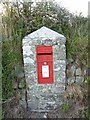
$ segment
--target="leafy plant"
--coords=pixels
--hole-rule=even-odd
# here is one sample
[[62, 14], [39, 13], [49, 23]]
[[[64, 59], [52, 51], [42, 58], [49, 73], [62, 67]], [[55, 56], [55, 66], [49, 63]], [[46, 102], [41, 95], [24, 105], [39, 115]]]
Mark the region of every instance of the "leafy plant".
[[88, 83], [90, 80], [90, 76], [87, 76], [86, 80], [82, 82], [85, 84], [89, 84]]
[[88, 120], [90, 120], [90, 111], [87, 111], [85, 115]]
[[61, 108], [63, 112], [68, 112], [69, 111], [71, 107], [68, 103], [64, 103], [62, 106], [62, 108]]

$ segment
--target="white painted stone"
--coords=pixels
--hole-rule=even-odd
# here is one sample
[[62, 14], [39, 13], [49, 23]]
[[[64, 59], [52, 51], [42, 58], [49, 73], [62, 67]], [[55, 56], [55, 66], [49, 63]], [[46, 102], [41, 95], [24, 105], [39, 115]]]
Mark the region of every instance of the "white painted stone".
[[32, 47], [30, 46], [23, 46], [23, 55], [25, 55], [30, 56], [28, 55], [33, 54], [30, 48]]
[[81, 68], [77, 68], [79, 69], [76, 69], [76, 75], [81, 76], [82, 74]]
[[64, 43], [65, 41], [64, 42], [65, 38], [63, 35], [56, 32], [44, 26], [43, 27], [28, 35], [28, 37], [33, 38], [45, 38], [50, 39], [51, 38], [56, 39], [54, 38], [59, 38], [63, 39]]
[[47, 113], [45, 113], [43, 117], [46, 118], [47, 118]]
[[84, 80], [84, 78], [79, 76], [77, 77], [76, 78], [76, 82], [78, 83], [82, 83]]
[[68, 71], [70, 71], [72, 75], [70, 76], [74, 77], [74, 75], [76, 67], [73, 65], [72, 65], [70, 70]]
[[60, 71], [60, 67], [57, 68], [53, 70], [56, 72], [57, 71]]
[[32, 58], [27, 57], [25, 58], [24, 59], [24, 63], [34, 64], [34, 60], [30, 59]]
[[48, 104], [53, 105], [55, 104], [55, 101], [51, 102], [48, 102]]

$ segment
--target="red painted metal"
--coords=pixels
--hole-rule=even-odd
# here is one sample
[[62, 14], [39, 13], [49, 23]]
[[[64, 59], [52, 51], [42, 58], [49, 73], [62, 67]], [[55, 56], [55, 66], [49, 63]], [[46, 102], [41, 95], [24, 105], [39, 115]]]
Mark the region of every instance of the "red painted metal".
[[54, 77], [53, 68], [53, 51], [52, 46], [39, 46], [36, 48], [36, 52], [37, 64], [37, 70], [38, 80], [38, 84], [53, 84], [54, 82], [53, 75]]

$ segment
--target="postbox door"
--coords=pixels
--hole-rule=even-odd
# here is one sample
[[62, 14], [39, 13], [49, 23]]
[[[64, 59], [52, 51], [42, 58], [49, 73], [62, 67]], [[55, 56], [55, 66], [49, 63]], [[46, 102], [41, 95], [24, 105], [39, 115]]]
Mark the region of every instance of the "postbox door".
[[[37, 68], [38, 82], [40, 84], [53, 84], [53, 59], [52, 46], [39, 46], [37, 49]], [[43, 49], [40, 49], [41, 48]]]

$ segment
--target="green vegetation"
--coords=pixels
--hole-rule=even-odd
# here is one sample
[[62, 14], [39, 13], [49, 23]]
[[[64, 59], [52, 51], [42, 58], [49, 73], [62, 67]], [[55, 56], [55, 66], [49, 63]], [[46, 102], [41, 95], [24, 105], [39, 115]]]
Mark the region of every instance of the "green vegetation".
[[68, 112], [69, 111], [71, 107], [68, 103], [65, 103], [63, 104], [61, 110], [62, 108], [62, 112]]
[[0, 120], [2, 120], [4, 118], [5, 112], [3, 110], [3, 113], [0, 109]]
[[[12, 3], [5, 2], [7, 3], [3, 3], [3, 5], [5, 9], [5, 13], [2, 18], [3, 25], [2, 28], [3, 33], [2, 50], [2, 65], [3, 69], [2, 74], [3, 72], [2, 81], [2, 88], [3, 100], [8, 99], [8, 98], [13, 96], [14, 94], [15, 84], [16, 82], [19, 89], [20, 80], [21, 82], [23, 78], [24, 79], [23, 69], [22, 52], [22, 38], [26, 35], [38, 29], [43, 26], [49, 27], [49, 28], [54, 30], [57, 31], [57, 32], [65, 35], [67, 39], [67, 44], [66, 42], [67, 50], [67, 57], [68, 61], [71, 57], [74, 61], [77, 59], [78, 59], [81, 65], [87, 67], [87, 55], [88, 57], [87, 50], [88, 41], [87, 38], [88, 22], [87, 18], [84, 18], [81, 14], [78, 16], [72, 14], [67, 10], [58, 5], [51, 1], [52, 2], [45, 2], [37, 3], [34, 7], [32, 2], [25, 2], [19, 3], [21, 2], [14, 3], [10, 2]], [[68, 105], [66, 105], [64, 110], [66, 110], [68, 109]]]
[[88, 120], [90, 120], [90, 111], [86, 112], [86, 115], [85, 115]]

